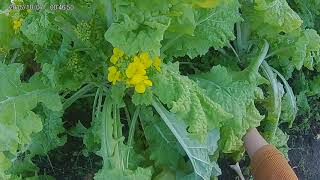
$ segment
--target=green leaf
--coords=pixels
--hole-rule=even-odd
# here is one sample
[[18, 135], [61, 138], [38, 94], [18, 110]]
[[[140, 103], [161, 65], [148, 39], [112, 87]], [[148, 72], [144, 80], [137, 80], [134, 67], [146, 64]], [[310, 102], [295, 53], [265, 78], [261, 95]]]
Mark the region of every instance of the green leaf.
[[297, 106], [299, 111], [297, 112], [300, 114], [305, 114], [309, 115], [311, 110], [311, 108], [309, 104], [307, 94], [306, 96], [305, 92], [301, 92], [297, 97]]
[[124, 105], [123, 99], [125, 95], [125, 92], [126, 88], [125, 84], [121, 83], [117, 83], [117, 84], [111, 87], [111, 97], [113, 101], [114, 102], [119, 105]]
[[30, 143], [29, 150], [32, 156], [37, 155], [46, 155], [49, 151], [54, 149], [65, 144], [67, 140], [67, 137], [63, 134], [65, 130], [63, 126], [63, 122], [61, 118], [63, 113], [59, 112], [51, 111], [51, 110], [44, 107], [43, 107], [37, 111], [39, 115], [40, 114], [42, 121], [43, 127], [42, 131], [32, 136], [32, 142]]
[[49, 40], [50, 32], [48, 27], [50, 26], [50, 22], [48, 18], [49, 18], [47, 14], [45, 14], [38, 12], [40, 13], [36, 13], [29, 16], [25, 19], [21, 28], [22, 33], [31, 41], [35, 44], [42, 46], [46, 44]]
[[279, 128], [277, 128], [275, 134], [275, 136], [273, 137], [269, 143], [273, 144], [279, 151], [283, 153], [286, 158], [288, 158], [288, 154], [289, 148], [287, 144], [287, 142], [289, 139], [289, 135], [288, 135], [285, 133]]
[[3, 13], [1, 13], [0, 16], [0, 49], [5, 50], [9, 50], [10, 48], [14, 48], [16, 43], [13, 41], [16, 41], [16, 37], [17, 37], [14, 33], [14, 31], [12, 25], [12, 18], [11, 18]]
[[[115, 14], [117, 18], [115, 22], [113, 23], [105, 34], [106, 40], [110, 42], [113, 46], [122, 49], [127, 55], [131, 55], [135, 54], [139, 52], [149, 52], [154, 55], [159, 55], [161, 46], [160, 41], [162, 41], [164, 33], [167, 29], [169, 25], [169, 18], [162, 15], [157, 11], [153, 12], [151, 11], [158, 8], [162, 9], [161, 6], [152, 3], [153, 6], [145, 5], [145, 2], [141, 3], [141, 1], [132, 1], [122, 0], [114, 4], [116, 10]], [[149, 6], [152, 9], [148, 9]]]
[[190, 4], [179, 3], [175, 5], [170, 9], [172, 18], [169, 26], [168, 31], [181, 33], [191, 35], [193, 35], [195, 30], [196, 26], [194, 11], [194, 10]]
[[136, 93], [135, 91], [132, 97], [132, 102], [136, 105], [151, 105], [152, 101], [153, 94], [151, 90], [149, 89], [147, 89], [145, 93]]
[[142, 122], [144, 133], [149, 145], [148, 151], [150, 154], [150, 159], [155, 161], [155, 166], [162, 166], [164, 165], [174, 169], [176, 169], [178, 165], [179, 159], [181, 159], [184, 152], [180, 152], [181, 148], [175, 137], [165, 124], [160, 118], [160, 117], [154, 114], [151, 108], [143, 108], [140, 114], [140, 118]]
[[25, 156], [28, 156], [22, 159], [19, 159], [14, 162], [12, 166], [8, 171], [11, 174], [15, 174], [20, 175], [20, 174], [24, 175], [29, 173], [31, 174], [35, 174], [39, 169], [32, 161], [31, 156], [27, 155]]
[[113, 170], [108, 169], [104, 169], [104, 168], [98, 172], [94, 178], [96, 180], [114, 179], [121, 180], [151, 180], [152, 175], [152, 171], [150, 168], [146, 168], [144, 169], [139, 167], [134, 171], [130, 171], [128, 170], [124, 172], [122, 170], [118, 169], [111, 169]]
[[293, 8], [299, 15], [303, 21], [304, 26], [310, 28], [314, 28], [317, 24], [319, 20], [320, 10], [320, 2], [317, 0], [296, 0], [292, 1], [289, 1], [290, 4]]
[[171, 171], [169, 169], [165, 169], [165, 170], [158, 174], [154, 179], [155, 180], [164, 180], [173, 179], [177, 179], [175, 174]]
[[31, 141], [32, 134], [40, 132], [43, 127], [40, 116], [36, 114], [32, 111], [37, 105], [42, 104], [51, 110], [56, 111], [60, 111], [62, 108], [59, 95], [54, 91], [44, 85], [37, 74], [32, 77], [29, 81], [29, 83], [25, 83], [21, 82], [20, 78], [23, 68], [22, 64], [12, 64], [8, 65], [0, 64], [0, 105], [0, 145], [1, 143], [0, 153], [6, 151], [10, 152], [13, 156], [17, 156], [17, 151], [24, 148], [25, 145], [30, 143]]
[[193, 34], [188, 33], [176, 32], [166, 32], [165, 37], [161, 51], [165, 54], [170, 57], [181, 57], [187, 55], [191, 58], [193, 58], [199, 55], [203, 55], [208, 52], [209, 48], [212, 47], [217, 48], [215, 49], [221, 48], [228, 44], [229, 41], [235, 39], [233, 32], [235, 23], [240, 21], [241, 19], [239, 11], [240, 3], [236, 0], [223, 0], [216, 8], [210, 9], [194, 9], [194, 18], [196, 22], [195, 25], [196, 25], [195, 30]]
[[286, 0], [257, 0], [252, 4], [247, 2], [243, 9], [245, 16], [250, 23], [251, 29], [257, 32], [257, 34], [265, 36], [269, 36], [271, 37], [276, 35], [281, 32], [285, 32], [286, 33], [291, 32], [297, 29], [302, 25], [302, 21], [296, 12], [291, 9]]
[[3, 179], [9, 179], [9, 175], [6, 175], [3, 170], [9, 169], [10, 168], [12, 164], [8, 158], [7, 160], [7, 157], [2, 153], [4, 152], [0, 152], [0, 170], [1, 168], [0, 174], [0, 178]]
[[200, 176], [203, 180], [209, 180], [211, 176], [217, 176], [221, 174], [221, 171], [217, 163], [213, 161], [211, 161], [209, 155], [213, 155], [218, 148], [217, 143], [220, 137], [218, 129], [215, 129], [209, 132], [205, 138], [205, 143], [202, 144], [197, 141], [190, 138], [188, 133], [186, 129], [187, 129], [187, 125], [183, 121], [177, 117], [172, 113], [168, 112], [159, 101], [154, 100], [152, 104], [162, 119], [177, 139], [180, 144], [189, 158], [193, 166], [196, 176]]
[[223, 135], [221, 141], [221, 148], [223, 152], [227, 153], [231, 153], [237, 151], [241, 149], [242, 143], [241, 139], [249, 128], [255, 127], [259, 126], [260, 122], [263, 118], [256, 109], [254, 105], [254, 101], [256, 98], [257, 85], [248, 81], [240, 81], [235, 79], [232, 74], [235, 74], [231, 71], [230, 73], [227, 68], [220, 66], [215, 66], [209, 73], [205, 73], [197, 75], [195, 77], [199, 84], [199, 86], [205, 89], [208, 96], [217, 103], [218, 103], [229, 113], [233, 115], [233, 118], [229, 119], [222, 119], [222, 131]]
[[78, 123], [68, 131], [68, 135], [69, 134], [72, 136], [76, 137], [83, 138], [87, 132], [87, 129], [79, 120]]
[[167, 104], [171, 112], [175, 113], [179, 118], [184, 120], [188, 127], [188, 131], [190, 135], [202, 141], [210, 130], [221, 127], [220, 122], [231, 117], [231, 115], [224, 110], [220, 105], [208, 97], [202, 89], [198, 87], [196, 83], [188, 78], [179, 74], [177, 69], [175, 69], [175, 65], [170, 64], [168, 65], [163, 65], [162, 73], [157, 75], [152, 79], [154, 83], [154, 88], [153, 93], [159, 98], [162, 103]]
[[313, 66], [318, 63], [320, 63], [320, 60], [318, 56], [320, 55], [320, 37], [316, 31], [312, 29], [307, 29], [302, 32], [302, 34], [300, 38], [295, 42], [295, 50], [293, 56], [293, 62], [297, 69], [299, 70], [301, 69], [303, 65], [308, 68], [308, 69], [313, 70]]
[[315, 79], [311, 80], [312, 81], [308, 84], [310, 84], [310, 92], [311, 93], [307, 94], [311, 96], [320, 94], [320, 75], [317, 76], [313, 78]]

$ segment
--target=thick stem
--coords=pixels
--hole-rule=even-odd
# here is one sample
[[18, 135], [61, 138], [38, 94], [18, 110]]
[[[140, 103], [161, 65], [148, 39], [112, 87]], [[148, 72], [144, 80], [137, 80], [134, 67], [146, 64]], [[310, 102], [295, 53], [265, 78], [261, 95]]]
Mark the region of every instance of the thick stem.
[[106, 0], [106, 8], [107, 24], [109, 28], [113, 22], [113, 13], [112, 0]]
[[230, 43], [228, 43], [228, 47], [231, 48], [231, 49], [235, 55], [239, 64], [241, 62], [240, 58], [238, 54], [234, 48]]
[[[101, 145], [103, 150], [104, 148], [107, 154], [103, 158], [104, 162], [104, 166], [115, 168], [113, 167], [113, 163], [108, 160], [107, 157], [111, 156], [113, 153], [109, 143], [109, 133], [110, 135], [109, 129], [111, 128], [107, 127], [111, 124], [109, 123], [108, 125], [108, 119], [110, 122], [110, 114], [109, 110], [107, 106], [107, 99], [105, 99], [103, 106], [102, 103], [102, 97], [103, 96], [99, 95], [98, 102], [98, 107], [97, 107], [99, 111], [98, 112], [97, 118], [101, 118], [102, 124], [102, 130]], [[103, 108], [102, 110], [101, 112], [101, 108]]]
[[297, 114], [297, 112], [298, 110], [295, 96], [291, 87], [283, 75], [276, 70], [277, 69], [272, 68], [273, 71], [279, 76], [283, 83], [286, 91], [290, 98], [289, 101], [291, 106], [292, 112], [293, 113], [292, 118], [290, 122], [289, 127], [290, 129], [292, 126], [292, 124]]
[[96, 109], [97, 104], [99, 96], [100, 96], [100, 88], [98, 88], [96, 92], [94, 102], [92, 108], [92, 121], [95, 119]]
[[63, 109], [67, 109], [69, 107], [77, 100], [82, 96], [94, 88], [94, 85], [91, 84], [87, 84], [87, 85], [83, 87], [74, 94], [63, 103]]
[[136, 121], [137, 123], [138, 116], [140, 112], [140, 106], [137, 106], [136, 111], [135, 109], [134, 115], [132, 119], [132, 120], [129, 131], [128, 142], [127, 144], [129, 148], [127, 152], [126, 163], [126, 168], [128, 168], [129, 164], [129, 162], [130, 152], [133, 147], [132, 147], [134, 135], [135, 130], [136, 126]]
[[258, 62], [257, 60], [256, 62], [252, 67], [255, 72], [256, 72], [260, 69], [259, 68], [265, 59], [267, 55], [269, 48], [269, 44], [266, 40], [264, 44], [264, 45], [258, 58]]

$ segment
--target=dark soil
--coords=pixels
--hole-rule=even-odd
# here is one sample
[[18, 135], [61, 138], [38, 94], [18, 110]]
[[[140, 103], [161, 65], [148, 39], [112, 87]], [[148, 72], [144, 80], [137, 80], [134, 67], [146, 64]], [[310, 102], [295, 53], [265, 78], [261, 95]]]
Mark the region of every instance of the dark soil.
[[51, 176], [58, 180], [89, 180], [93, 179], [94, 174], [102, 167], [101, 160], [97, 155], [91, 154], [87, 157], [82, 154], [82, 150], [84, 145], [82, 143], [82, 139], [69, 136], [68, 138], [68, 142], [63, 146], [50, 152], [47, 157], [43, 157], [38, 159], [37, 165], [40, 169], [40, 174], [46, 174]]
[[292, 149], [289, 152], [289, 156], [290, 162], [296, 173], [301, 180], [320, 180], [320, 169], [319, 171], [320, 163], [320, 104], [319, 97], [313, 97], [309, 99], [310, 109], [308, 113], [296, 118], [292, 129], [288, 131], [290, 138], [288, 142], [288, 146]]
[[307, 135], [309, 136], [294, 136], [290, 138], [288, 143], [291, 148], [290, 152], [289, 150], [289, 155], [290, 163], [294, 169], [299, 179], [304, 180], [319, 180], [320, 178], [320, 169], [319, 171], [320, 163], [320, 140], [318, 140], [313, 136]]
[[[94, 175], [98, 170], [102, 168], [102, 158], [92, 153], [87, 154], [88, 157], [84, 156], [83, 150], [86, 148], [82, 141], [82, 138], [75, 137], [68, 135], [67, 142], [64, 146], [60, 147], [49, 152], [47, 157], [35, 157], [35, 161], [40, 170], [40, 174], [44, 174], [49, 175], [53, 177], [57, 180], [92, 180]], [[91, 120], [90, 101], [80, 100], [75, 103], [70, 107], [66, 111], [63, 118], [66, 120], [64, 126], [67, 131], [71, 128], [75, 126], [80, 121], [86, 128], [90, 127]]]

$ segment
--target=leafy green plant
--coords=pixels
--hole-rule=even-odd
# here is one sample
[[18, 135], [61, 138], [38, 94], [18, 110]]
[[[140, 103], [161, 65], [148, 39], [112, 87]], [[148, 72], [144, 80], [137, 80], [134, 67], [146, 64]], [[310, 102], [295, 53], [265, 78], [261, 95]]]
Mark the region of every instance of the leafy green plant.
[[[243, 158], [244, 150], [242, 138], [249, 128], [259, 127], [268, 141], [287, 154], [288, 150], [288, 137], [280, 127], [291, 127], [297, 115], [310, 113], [308, 99], [319, 94], [320, 37], [318, 33], [319, 6], [315, 0], [307, 0], [315, 5], [310, 7], [301, 1], [271, 0], [248, 1], [244, 0], [158, 0], [146, 2], [142, 0], [80, 0], [76, 1], [64, 0], [19, 0], [12, 3], [18, 5], [39, 3], [44, 8], [40, 10], [9, 10], [9, 3], [0, 2], [0, 145], [0, 179], [47, 179], [46, 173], [42, 176], [34, 160], [35, 156], [44, 156], [50, 151], [65, 144], [67, 140], [67, 134], [83, 138], [84, 154], [93, 153], [101, 157], [103, 166], [94, 174], [94, 179], [201, 179], [208, 180], [222, 174], [217, 160], [222, 156], [238, 161]], [[90, 126], [85, 126], [79, 123], [67, 131], [64, 125], [68, 120], [62, 115], [76, 101], [84, 98], [92, 102]], [[50, 11], [50, 4], [72, 4], [75, 8], [69, 11]]]

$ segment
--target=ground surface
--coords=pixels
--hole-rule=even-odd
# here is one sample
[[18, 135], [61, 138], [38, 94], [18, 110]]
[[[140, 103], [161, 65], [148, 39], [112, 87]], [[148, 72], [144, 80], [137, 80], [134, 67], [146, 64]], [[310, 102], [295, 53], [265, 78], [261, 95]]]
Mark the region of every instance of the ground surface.
[[320, 140], [316, 140], [315, 137], [309, 135], [307, 136], [300, 136], [292, 137], [289, 141], [289, 145], [291, 144], [292, 149], [289, 153], [290, 162], [294, 169], [295, 169], [296, 173], [301, 180], [319, 180], [320, 178], [320, 169], [319, 171], [320, 163]]

